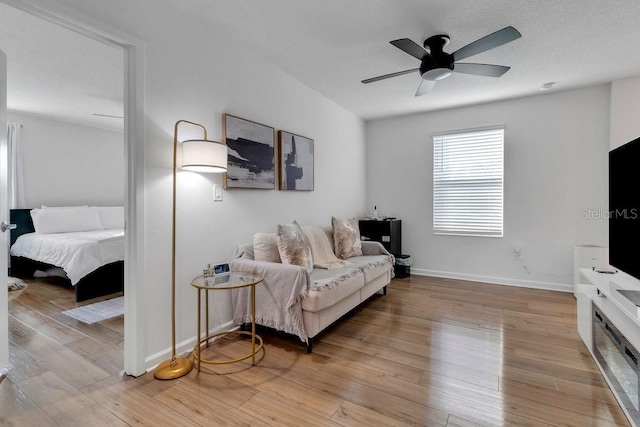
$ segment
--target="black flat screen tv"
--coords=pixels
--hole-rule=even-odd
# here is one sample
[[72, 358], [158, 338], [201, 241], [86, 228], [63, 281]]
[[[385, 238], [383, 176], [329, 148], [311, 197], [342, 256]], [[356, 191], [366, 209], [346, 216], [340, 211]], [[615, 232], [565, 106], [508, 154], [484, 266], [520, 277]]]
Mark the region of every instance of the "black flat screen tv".
[[609, 263], [618, 269], [640, 280], [640, 138], [639, 138], [609, 152]]

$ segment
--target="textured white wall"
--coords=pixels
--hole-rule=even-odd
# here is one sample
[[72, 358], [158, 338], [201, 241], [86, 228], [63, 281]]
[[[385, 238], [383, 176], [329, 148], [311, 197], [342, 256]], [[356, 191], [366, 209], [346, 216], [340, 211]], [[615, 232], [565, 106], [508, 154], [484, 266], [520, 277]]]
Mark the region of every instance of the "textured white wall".
[[[363, 121], [276, 68], [260, 61], [210, 26], [204, 26], [187, 17], [164, 2], [156, 0], [118, 0], [107, 2], [96, 0], [63, 0], [62, 2], [93, 18], [145, 41], [145, 140], [138, 143], [145, 143], [145, 279], [144, 288], [147, 326], [146, 353], [152, 355], [170, 347], [171, 174], [173, 126], [178, 119], [186, 119], [204, 124], [208, 129], [210, 138], [219, 140], [221, 133], [221, 114], [228, 113], [315, 139], [315, 192], [283, 192], [276, 190], [225, 190], [223, 202], [213, 202], [212, 185], [221, 182], [219, 176], [182, 172], [178, 173], [177, 262], [177, 295], [178, 342], [194, 337], [196, 329], [196, 292], [189, 284], [208, 262], [232, 259], [237, 244], [249, 242], [256, 231], [274, 231], [277, 223], [290, 222], [295, 219], [304, 224], [330, 224], [331, 215], [346, 217], [363, 215], [365, 208], [365, 131]], [[228, 320], [228, 310], [223, 296], [215, 296], [220, 299], [214, 321], [219, 324]]]
[[[0, 370], [4, 371], [9, 364], [8, 341], [8, 298], [7, 293], [1, 291], [0, 296]], [[0, 123], [7, 121], [6, 101], [7, 95], [7, 59], [3, 51], [0, 49]], [[7, 170], [6, 166], [7, 150], [6, 131], [0, 138], [0, 159], [4, 159], [0, 164], [0, 183], [3, 189], [7, 187]], [[0, 238], [0, 245], [4, 248], [0, 253], [2, 255], [0, 261], [0, 280], [5, 281], [8, 267], [8, 233], [1, 233]], [[9, 221], [5, 214], [8, 210], [8, 199], [7, 194], [4, 190], [0, 196], [0, 209], [3, 213], [1, 220]]]
[[640, 137], [640, 77], [631, 78], [613, 81], [611, 85], [611, 117], [610, 148], [613, 149], [633, 140]]
[[[607, 245], [607, 224], [604, 220], [582, 219], [582, 209], [598, 210], [607, 208], [607, 154], [609, 143], [609, 85], [518, 99], [438, 112], [406, 116], [367, 122], [367, 196], [368, 206], [377, 205], [379, 211], [403, 219], [403, 251], [414, 258], [412, 270], [421, 273], [513, 284], [569, 290], [572, 282], [573, 245], [580, 243]], [[448, 131], [493, 126], [506, 125], [505, 171], [504, 238], [489, 238], [434, 235], [432, 231], [432, 134]], [[522, 260], [515, 259], [511, 250], [516, 245], [521, 247]], [[530, 274], [523, 268], [521, 261], [525, 264]]]
[[84, 204], [108, 206], [113, 205], [124, 205], [124, 142], [122, 133], [93, 128], [29, 115], [10, 112], [8, 116], [9, 121], [17, 122], [23, 125], [20, 135], [23, 157], [26, 207], [30, 208], [45, 205], [55, 206]]

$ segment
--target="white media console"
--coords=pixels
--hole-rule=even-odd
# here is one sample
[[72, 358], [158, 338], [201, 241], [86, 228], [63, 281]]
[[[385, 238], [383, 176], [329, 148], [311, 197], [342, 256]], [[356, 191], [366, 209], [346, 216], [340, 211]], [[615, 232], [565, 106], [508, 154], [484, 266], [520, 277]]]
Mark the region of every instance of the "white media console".
[[640, 281], [622, 272], [614, 274], [599, 273], [587, 268], [580, 268], [580, 273], [583, 279], [576, 287], [578, 331], [580, 335], [632, 425], [636, 426], [640, 425], [640, 397], [638, 393], [640, 386], [640, 370], [637, 350], [640, 350], [640, 308], [618, 290], [640, 291]]
[[607, 247], [587, 244], [579, 244], [574, 247], [574, 296], [577, 296], [577, 285], [585, 281], [581, 279], [580, 270], [582, 268], [589, 268], [593, 267], [600, 268], [606, 268], [610, 267], [608, 263], [609, 257], [609, 251]]

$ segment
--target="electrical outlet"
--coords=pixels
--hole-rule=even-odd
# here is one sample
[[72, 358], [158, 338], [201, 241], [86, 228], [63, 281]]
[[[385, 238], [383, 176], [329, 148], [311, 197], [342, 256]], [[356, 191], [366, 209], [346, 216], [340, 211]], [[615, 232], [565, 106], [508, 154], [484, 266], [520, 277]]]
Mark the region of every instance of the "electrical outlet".
[[520, 246], [516, 246], [518, 245], [514, 246], [513, 245], [512, 251], [513, 249], [513, 256], [517, 258], [519, 258], [521, 255], [521, 250]]
[[221, 185], [214, 185], [213, 188], [214, 201], [223, 201], [223, 189]]

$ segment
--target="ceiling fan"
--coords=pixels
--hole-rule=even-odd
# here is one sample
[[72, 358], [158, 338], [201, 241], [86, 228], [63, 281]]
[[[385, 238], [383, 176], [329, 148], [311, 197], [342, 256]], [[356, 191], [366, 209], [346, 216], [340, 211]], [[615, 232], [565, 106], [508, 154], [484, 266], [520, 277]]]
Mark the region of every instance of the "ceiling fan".
[[458, 63], [458, 61], [481, 53], [500, 46], [520, 38], [521, 34], [515, 28], [508, 26], [471, 43], [452, 53], [443, 52], [443, 48], [449, 43], [450, 39], [449, 35], [435, 35], [426, 39], [423, 44], [424, 48], [411, 40], [406, 38], [390, 41], [391, 44], [421, 61], [420, 67], [362, 80], [362, 84], [366, 84], [419, 71], [423, 80], [414, 96], [426, 95], [432, 89], [436, 81], [441, 80], [449, 76], [454, 72], [492, 77], [499, 77], [508, 71], [511, 67], [501, 65], [470, 63]]

